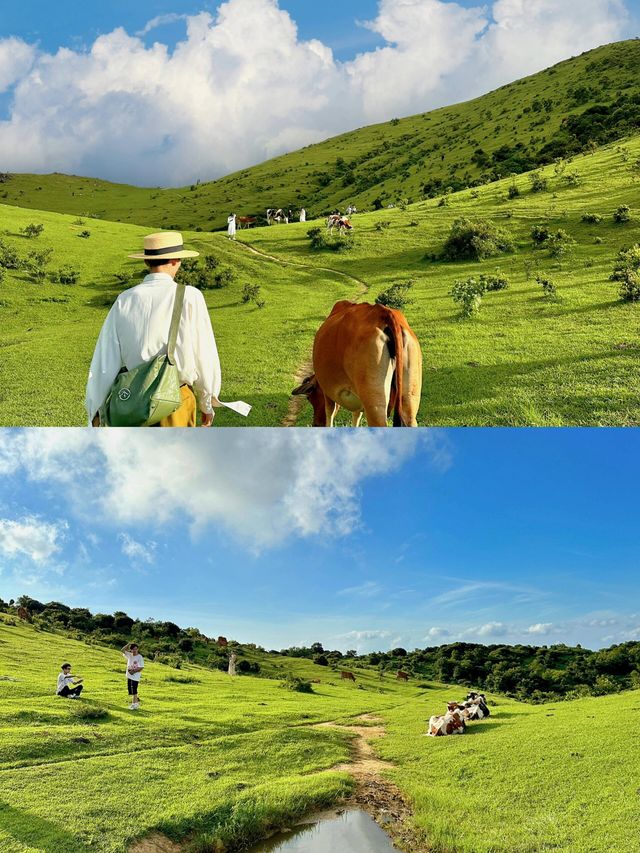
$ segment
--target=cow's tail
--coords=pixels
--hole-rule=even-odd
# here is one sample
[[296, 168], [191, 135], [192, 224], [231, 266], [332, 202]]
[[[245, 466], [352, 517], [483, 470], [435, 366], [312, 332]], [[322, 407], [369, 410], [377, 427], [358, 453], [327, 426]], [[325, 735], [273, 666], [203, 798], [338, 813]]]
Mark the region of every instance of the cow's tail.
[[393, 427], [408, 427], [409, 423], [404, 410], [403, 396], [404, 370], [404, 348], [403, 329], [397, 315], [394, 311], [387, 309], [387, 323], [385, 331], [389, 339], [389, 348], [391, 356], [396, 361], [394, 381], [397, 396], [393, 416]]

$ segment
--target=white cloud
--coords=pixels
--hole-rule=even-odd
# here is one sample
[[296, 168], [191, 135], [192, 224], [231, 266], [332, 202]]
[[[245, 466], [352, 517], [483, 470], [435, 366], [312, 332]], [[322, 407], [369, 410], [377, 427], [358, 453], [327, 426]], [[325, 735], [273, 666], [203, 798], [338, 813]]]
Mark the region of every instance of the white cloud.
[[35, 516], [27, 516], [20, 519], [0, 519], [0, 553], [10, 558], [25, 557], [36, 563], [44, 563], [60, 550], [66, 527], [65, 523], [53, 523], [47, 522]]
[[346, 596], [353, 596], [369, 598], [378, 596], [383, 592], [383, 588], [381, 584], [375, 581], [368, 581], [356, 586], [338, 590], [337, 595]]
[[0, 457], [11, 458], [32, 480], [43, 481], [76, 505], [76, 511], [121, 526], [141, 524], [169, 525], [176, 517], [188, 521], [194, 532], [212, 525], [222, 527], [255, 550], [277, 545], [292, 536], [345, 536], [360, 525], [360, 485], [365, 479], [395, 471], [420, 449], [428, 456], [440, 454], [438, 434], [416, 431], [370, 431], [254, 430], [218, 431], [213, 442], [206, 431], [195, 431], [188, 436], [180, 431], [161, 431], [149, 443], [144, 431], [93, 431], [72, 430], [7, 432], [0, 434]]
[[[472, 96], [623, 35], [629, 18], [623, 0], [494, 0], [492, 5], [468, 9], [447, 0], [380, 0], [377, 17], [367, 25], [386, 40], [385, 47], [363, 53], [347, 63], [336, 62], [331, 50], [318, 40], [301, 40], [293, 19], [272, 0], [227, 0], [214, 17], [206, 12], [186, 18], [186, 37], [172, 50], [157, 42], [150, 46], [121, 28], [99, 37], [87, 52], [60, 49], [56, 54], [37, 53], [18, 39], [0, 40], [0, 88], [15, 85], [10, 118], [0, 122], [0, 158], [6, 170], [65, 171], [149, 184], [176, 185], [220, 175], [353, 127], [431, 108]], [[176, 15], [157, 17], [146, 26], [146, 32], [171, 19]]]
[[537, 623], [530, 626], [526, 629], [526, 633], [533, 635], [546, 635], [552, 632], [554, 628], [553, 623]]
[[34, 62], [36, 53], [35, 47], [18, 38], [12, 37], [0, 39], [0, 93], [3, 93], [28, 74]]
[[144, 562], [151, 565], [155, 560], [155, 554], [157, 546], [156, 542], [150, 541], [145, 544], [139, 542], [134, 539], [127, 533], [121, 533], [119, 537], [122, 553], [134, 562]]
[[442, 640], [450, 636], [450, 631], [444, 628], [435, 626], [429, 629], [426, 633], [424, 637], [424, 641], [435, 641]]
[[136, 33], [137, 36], [143, 36], [160, 27], [186, 20], [188, 16], [184, 14], [172, 13], [167, 13], [155, 17], [148, 22], [141, 30]]

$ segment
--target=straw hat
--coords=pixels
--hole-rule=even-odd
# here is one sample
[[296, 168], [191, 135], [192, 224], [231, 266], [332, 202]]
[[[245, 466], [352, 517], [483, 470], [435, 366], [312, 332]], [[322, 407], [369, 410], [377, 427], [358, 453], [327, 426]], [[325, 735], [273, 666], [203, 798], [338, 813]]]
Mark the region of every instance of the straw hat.
[[185, 250], [183, 242], [182, 234], [178, 232], [162, 232], [149, 235], [144, 237], [144, 252], [131, 254], [127, 256], [132, 259], [155, 260], [167, 260], [199, 257], [199, 253], [195, 251]]

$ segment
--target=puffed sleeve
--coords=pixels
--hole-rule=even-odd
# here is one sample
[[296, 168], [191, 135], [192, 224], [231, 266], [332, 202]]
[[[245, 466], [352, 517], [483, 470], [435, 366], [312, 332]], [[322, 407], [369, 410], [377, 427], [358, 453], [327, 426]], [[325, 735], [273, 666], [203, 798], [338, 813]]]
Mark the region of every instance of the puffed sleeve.
[[102, 327], [96, 346], [90, 368], [86, 391], [85, 404], [89, 425], [98, 411], [105, 401], [110, 389], [122, 366], [122, 360], [116, 325], [118, 303], [116, 302], [112, 307]]

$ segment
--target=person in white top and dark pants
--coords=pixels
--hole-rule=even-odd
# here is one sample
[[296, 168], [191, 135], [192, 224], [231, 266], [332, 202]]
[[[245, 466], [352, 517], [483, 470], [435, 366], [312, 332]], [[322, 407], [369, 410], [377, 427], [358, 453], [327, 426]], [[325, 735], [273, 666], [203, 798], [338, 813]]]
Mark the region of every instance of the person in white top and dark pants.
[[128, 694], [131, 699], [130, 709], [137, 709], [140, 703], [138, 693], [139, 685], [144, 665], [144, 659], [139, 653], [138, 647], [136, 643], [129, 643], [124, 646], [121, 652], [127, 661], [127, 669], [126, 667]]
[[[140, 284], [121, 293], [106, 318], [98, 339], [90, 368], [85, 401], [89, 424], [100, 426], [99, 413], [120, 370], [130, 370], [166, 352], [177, 285], [174, 280], [180, 268], [182, 258], [195, 258], [200, 253], [184, 249], [182, 235], [177, 232], [165, 232], [144, 237], [144, 251], [128, 257], [144, 260], [150, 272]], [[212, 426], [215, 407], [226, 406], [246, 416], [251, 408], [244, 403], [221, 403], [219, 397], [221, 386], [221, 367], [215, 339], [205, 299], [198, 289], [187, 285], [175, 352], [175, 358], [181, 382], [182, 405], [170, 416], [162, 420], [159, 426], [196, 426], [196, 395], [200, 406], [202, 427]]]

